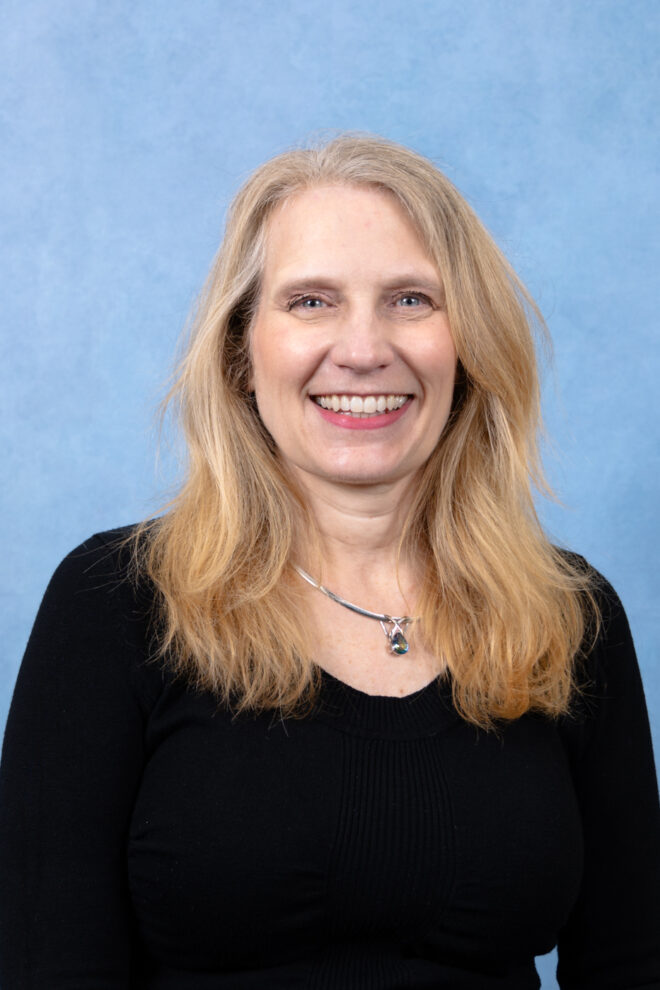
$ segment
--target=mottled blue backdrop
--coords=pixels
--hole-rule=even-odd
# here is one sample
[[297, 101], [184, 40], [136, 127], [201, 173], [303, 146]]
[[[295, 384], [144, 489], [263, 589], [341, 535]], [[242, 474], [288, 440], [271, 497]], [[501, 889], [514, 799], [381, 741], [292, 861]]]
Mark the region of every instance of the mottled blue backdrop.
[[[4, 721], [20, 656], [46, 580], [63, 554], [93, 531], [136, 520], [156, 506], [172, 471], [167, 457], [155, 472], [152, 413], [192, 300], [218, 243], [228, 199], [257, 163], [320, 129], [365, 129], [405, 143], [438, 161], [479, 212], [539, 300], [555, 340], [556, 367], [545, 376], [549, 474], [564, 504], [541, 510], [554, 537], [582, 552], [613, 581], [627, 607], [640, 656], [657, 743], [660, 738], [658, 535], [659, 386], [658, 331], [658, 56], [660, 5], [652, 0], [310, 0], [5, 0], [0, 9], [0, 56], [2, 339], [2, 554], [0, 569], [3, 618], [0, 675], [0, 726]], [[539, 963], [547, 989], [555, 986], [551, 958]]]

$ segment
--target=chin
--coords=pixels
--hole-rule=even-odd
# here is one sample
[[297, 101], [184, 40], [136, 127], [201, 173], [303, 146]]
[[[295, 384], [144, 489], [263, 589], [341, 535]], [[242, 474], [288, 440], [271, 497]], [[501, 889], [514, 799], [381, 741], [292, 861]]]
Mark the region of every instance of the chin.
[[399, 482], [414, 471], [400, 469], [384, 470], [382, 464], [377, 467], [371, 466], [364, 466], [352, 468], [348, 467], [339, 468], [335, 471], [324, 472], [317, 475], [332, 483], [356, 486], [383, 485]]
[[391, 485], [418, 476], [423, 465], [417, 457], [414, 464], [399, 462], [389, 464], [383, 456], [366, 458], [339, 457], [335, 460], [329, 457], [323, 463], [315, 462], [313, 458], [290, 459], [285, 461], [304, 485], [306, 477], [310, 482], [330, 485], [360, 487]]

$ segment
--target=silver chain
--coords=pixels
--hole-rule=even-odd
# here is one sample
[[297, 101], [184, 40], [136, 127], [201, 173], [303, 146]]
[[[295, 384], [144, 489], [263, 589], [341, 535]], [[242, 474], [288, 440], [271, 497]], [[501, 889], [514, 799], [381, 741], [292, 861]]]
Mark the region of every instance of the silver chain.
[[392, 653], [396, 655], [402, 655], [408, 652], [409, 645], [404, 633], [405, 627], [415, 621], [415, 617], [405, 616], [396, 617], [387, 614], [374, 612], [361, 607], [344, 599], [312, 578], [309, 574], [295, 563], [294, 568], [301, 577], [316, 589], [338, 604], [362, 616], [379, 621], [382, 629], [386, 636]]

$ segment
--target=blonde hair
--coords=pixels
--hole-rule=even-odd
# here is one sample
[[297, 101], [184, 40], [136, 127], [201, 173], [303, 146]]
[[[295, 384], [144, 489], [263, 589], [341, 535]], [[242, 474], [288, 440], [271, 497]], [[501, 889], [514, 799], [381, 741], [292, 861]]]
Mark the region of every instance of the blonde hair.
[[225, 236], [201, 296], [188, 347], [167, 400], [180, 414], [188, 451], [187, 479], [162, 516], [141, 524], [134, 537], [140, 566], [155, 584], [162, 609], [160, 651], [177, 670], [239, 709], [280, 708], [285, 714], [303, 713], [315, 697], [320, 679], [301, 614], [300, 581], [292, 574], [292, 537], [301, 520], [313, 531], [305, 505], [286, 477], [248, 389], [250, 366], [248, 335], [259, 293], [267, 221], [277, 205], [296, 192], [322, 184], [346, 184], [380, 189], [394, 196], [412, 221], [443, 281], [447, 314], [458, 357], [458, 376], [451, 417], [424, 471], [401, 541], [421, 559], [425, 575], [417, 608], [426, 644], [448, 665], [457, 708], [467, 720], [486, 727], [532, 710], [555, 716], [566, 711], [575, 685], [574, 660], [595, 609], [587, 567], [550, 545], [536, 517], [530, 484], [545, 488], [536, 445], [541, 413], [533, 331], [546, 332], [538, 309], [480, 221], [448, 179], [428, 160], [406, 148], [373, 136], [342, 135], [319, 147], [287, 152], [260, 166], [241, 188], [229, 211]]

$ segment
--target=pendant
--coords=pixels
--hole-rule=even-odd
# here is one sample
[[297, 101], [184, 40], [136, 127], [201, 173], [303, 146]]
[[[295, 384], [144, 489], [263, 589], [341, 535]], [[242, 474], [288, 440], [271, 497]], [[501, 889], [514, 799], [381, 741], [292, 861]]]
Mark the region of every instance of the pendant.
[[396, 655], [403, 655], [407, 653], [410, 645], [400, 629], [397, 631], [393, 630], [392, 634], [388, 636], [391, 652]]
[[[405, 621], [402, 619], [398, 621], [390, 617], [387, 626], [385, 622], [381, 621], [381, 626], [387, 638], [391, 653], [395, 655], [405, 655], [409, 650], [409, 644], [403, 632], [403, 628], [401, 623], [406, 624], [409, 620]], [[390, 623], [392, 628], [387, 628]]]

